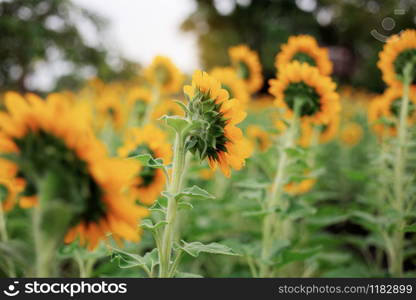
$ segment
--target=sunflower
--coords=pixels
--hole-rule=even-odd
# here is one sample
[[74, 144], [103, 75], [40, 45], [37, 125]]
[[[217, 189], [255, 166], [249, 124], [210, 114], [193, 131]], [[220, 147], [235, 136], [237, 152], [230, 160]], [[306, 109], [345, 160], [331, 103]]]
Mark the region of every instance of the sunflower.
[[409, 30], [411, 29], [400, 32], [400, 34], [391, 36], [387, 41], [382, 51], [379, 56], [378, 66], [382, 72], [383, 80], [389, 85], [397, 85], [401, 86], [403, 83], [403, 74], [406, 64], [413, 61], [413, 64], [411, 73], [413, 81], [412, 82], [413, 86], [416, 82], [416, 30]]
[[275, 62], [275, 66], [278, 71], [283, 70], [290, 62], [297, 61], [301, 63], [306, 63], [311, 66], [317, 67], [320, 73], [327, 76], [331, 74], [332, 70], [332, 63], [329, 58], [328, 50], [325, 48], [320, 48], [317, 43], [315, 39], [311, 36], [307, 35], [300, 35], [296, 36], [291, 36], [286, 44], [282, 45], [280, 53], [276, 57]]
[[171, 99], [166, 99], [168, 100], [163, 100], [161, 103], [156, 106], [151, 116], [152, 120], [157, 120], [161, 118], [161, 117], [165, 115], [170, 116], [183, 116], [184, 114], [183, 110], [180, 107], [180, 106]]
[[229, 67], [224, 67], [222, 68], [218, 67], [213, 69], [209, 74], [220, 81], [223, 89], [226, 89], [229, 94], [229, 98], [234, 98], [238, 99], [241, 103], [245, 105], [249, 102], [250, 96], [242, 79], [238, 77], [238, 76], [234, 69]]
[[141, 120], [145, 117], [146, 108], [149, 104], [151, 101], [152, 96], [150, 90], [140, 87], [134, 87], [128, 91], [126, 96], [127, 104], [128, 109], [135, 120]]
[[[10, 211], [13, 207], [17, 199], [20, 192], [24, 189], [25, 185], [24, 181], [17, 177], [18, 168], [16, 164], [8, 160], [4, 159], [0, 159], [0, 202], [2, 203], [4, 212]], [[0, 139], [4, 138], [4, 136], [0, 134]]]
[[169, 94], [177, 93], [179, 91], [183, 81], [183, 76], [179, 70], [172, 62], [168, 57], [160, 56], [156, 56], [153, 60], [150, 66], [145, 69], [145, 76], [147, 80], [151, 83], [155, 85], [160, 86], [162, 92]]
[[0, 152], [11, 158], [18, 167], [17, 176], [25, 180], [25, 190], [30, 187], [36, 190], [30, 194], [36, 195], [40, 181], [48, 174], [53, 174], [55, 179], [59, 181], [66, 189], [55, 191], [59, 194], [50, 201], [63, 201], [73, 209], [70, 224], [71, 228], [65, 238], [65, 242], [73, 242], [78, 236], [81, 243], [87, 245], [89, 249], [94, 249], [98, 244], [100, 240], [105, 238], [108, 233], [112, 233], [114, 238], [122, 238], [133, 241], [138, 241], [139, 237], [137, 226], [139, 220], [147, 214], [147, 210], [135, 204], [123, 191], [130, 183], [132, 176], [137, 170], [136, 165], [122, 160], [108, 157], [104, 145], [94, 137], [88, 123], [81, 119], [78, 111], [72, 108], [70, 104], [62, 99], [58, 101], [51, 97], [45, 101], [30, 93], [26, 99], [16, 93], [7, 93], [5, 98], [6, 112], [0, 112], [0, 128], [2, 132], [0, 147]]
[[[129, 157], [141, 154], [150, 154], [154, 158], [161, 158], [165, 164], [170, 164], [172, 157], [172, 147], [167, 141], [167, 136], [162, 130], [151, 124], [149, 124], [141, 128], [132, 128], [128, 131], [124, 145], [119, 148], [118, 152], [121, 157]], [[134, 196], [143, 203], [149, 205], [155, 201], [163, 190], [165, 185], [165, 176], [163, 170], [159, 168], [153, 168], [145, 166], [136, 175], [131, 189]]]
[[361, 140], [363, 136], [363, 131], [362, 127], [358, 124], [354, 122], [349, 122], [351, 123], [346, 124], [344, 128], [342, 130], [340, 136], [340, 138], [343, 143], [348, 146], [356, 146]]
[[126, 111], [124, 106], [119, 97], [110, 95], [106, 95], [98, 100], [96, 104], [97, 114], [98, 112], [97, 121], [98, 129], [103, 129], [108, 122], [113, 125], [116, 129], [120, 130], [126, 122]]
[[205, 124], [204, 127], [192, 132], [187, 143], [188, 149], [193, 153], [199, 155], [201, 159], [207, 158], [210, 167], [214, 169], [219, 166], [224, 175], [229, 177], [231, 173], [231, 167], [239, 171], [245, 164], [245, 159], [249, 157], [252, 151], [250, 143], [243, 136], [241, 129], [236, 126], [240, 122], [245, 119], [246, 115], [239, 101], [235, 99], [230, 99], [227, 91], [221, 87], [221, 82], [204, 72], [200, 71], [196, 71], [193, 75], [192, 80], [192, 86], [188, 85], [184, 87], [184, 92], [189, 102], [188, 106], [189, 110], [187, 117], [192, 120], [198, 120]]
[[310, 146], [312, 142], [313, 126], [316, 126], [319, 133], [319, 143], [326, 143], [332, 140], [338, 132], [340, 123], [340, 114], [335, 114], [330, 120], [328, 124], [320, 125], [313, 125], [306, 121], [301, 122], [301, 136], [299, 142], [300, 146], [306, 147]]
[[20, 186], [16, 184], [15, 178], [0, 177], [0, 205], [2, 205], [2, 207], [3, 211], [7, 212], [11, 210], [15, 204], [18, 195], [21, 191], [21, 187]]
[[279, 74], [278, 79], [270, 80], [270, 93], [276, 97], [275, 103], [278, 107], [286, 110], [288, 116], [292, 117], [295, 102], [302, 101], [299, 113], [300, 119], [310, 121], [315, 124], [327, 124], [334, 115], [340, 111], [339, 95], [335, 92], [336, 84], [328, 77], [320, 74], [318, 70], [314, 67], [309, 66], [308, 64], [295, 61], [286, 66]]
[[267, 151], [270, 147], [272, 143], [270, 138], [270, 134], [268, 133], [259, 126], [255, 125], [249, 125], [247, 128], [247, 135], [249, 139], [253, 145], [253, 148], [258, 148], [261, 152]]
[[386, 107], [383, 101], [383, 94], [378, 96], [374, 97], [374, 99], [370, 101], [370, 104], [368, 108], [367, 115], [368, 121], [373, 131], [377, 134], [381, 136], [385, 134], [394, 135], [395, 133], [395, 128], [386, 125], [382, 123], [382, 119], [386, 116], [387, 112], [386, 111]]
[[259, 60], [258, 54], [245, 45], [240, 45], [229, 48], [229, 55], [233, 66], [236, 70], [239, 77], [243, 79], [246, 84], [247, 88], [250, 93], [254, 93], [261, 89], [263, 84], [262, 67]]
[[[384, 113], [386, 118], [393, 120], [396, 122], [399, 118], [402, 100], [403, 93], [403, 89], [402, 89], [397, 86], [392, 86], [384, 91], [382, 98], [382, 104], [384, 107]], [[416, 119], [416, 86], [411, 88], [409, 92], [409, 97], [410, 101], [409, 104], [408, 121], [409, 125], [414, 123]]]

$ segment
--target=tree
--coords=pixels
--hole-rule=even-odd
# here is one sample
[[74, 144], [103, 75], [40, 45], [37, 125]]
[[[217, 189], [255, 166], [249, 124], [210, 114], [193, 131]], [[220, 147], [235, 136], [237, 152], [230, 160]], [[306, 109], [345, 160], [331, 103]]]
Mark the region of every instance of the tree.
[[0, 86], [2, 90], [9, 89], [16, 89], [23, 92], [32, 89], [28, 85], [28, 78], [35, 72], [37, 63], [53, 60], [59, 60], [67, 64], [69, 71], [56, 81], [56, 88], [76, 88], [84, 81], [83, 73], [87, 70], [105, 80], [131, 77], [138, 66], [127, 60], [119, 57], [117, 66], [108, 63], [109, 53], [102, 43], [93, 46], [88, 44], [83, 38], [76, 24], [82, 22], [87, 23], [95, 29], [99, 35], [107, 23], [104, 19], [84, 9], [78, 7], [68, 0], [13, 0], [11, 1], [0, 1]]
[[[311, 34], [323, 45], [331, 48], [331, 53], [335, 62], [335, 74], [340, 82], [366, 87], [375, 91], [380, 91], [384, 86], [381, 80], [381, 75], [376, 66], [378, 54], [384, 44], [370, 33], [376, 29], [380, 34], [387, 36], [398, 32], [402, 29], [416, 26], [412, 18], [416, 12], [416, 8], [410, 0], [400, 1], [400, 7], [396, 0], [366, 0], [358, 1], [336, 0], [270, 0], [250, 1], [222, 0], [233, 8], [224, 13], [219, 6], [220, 1], [213, 1], [197, 0], [197, 9], [182, 24], [182, 30], [197, 33], [200, 50], [201, 61], [205, 68], [209, 69], [215, 65], [228, 65], [227, 48], [238, 43], [245, 43], [259, 52], [266, 78], [274, 77], [275, 73], [274, 64], [274, 58], [281, 44], [286, 42], [289, 35], [302, 34]], [[383, 28], [382, 22], [385, 17], [394, 19], [395, 25], [393, 29]], [[398, 8], [402, 9], [402, 14], [395, 13]]]

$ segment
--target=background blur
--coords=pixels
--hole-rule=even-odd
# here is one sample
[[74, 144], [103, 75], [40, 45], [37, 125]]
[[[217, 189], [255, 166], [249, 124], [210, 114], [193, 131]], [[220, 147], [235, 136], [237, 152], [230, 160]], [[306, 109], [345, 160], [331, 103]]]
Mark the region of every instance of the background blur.
[[378, 54], [386, 37], [405, 28], [414, 28], [416, 21], [416, 6], [414, 0], [295, 0], [263, 0], [259, 1], [241, 0], [154, 0], [150, 1], [110, 0], [0, 0], [0, 90], [13, 89], [24, 91], [33, 91], [42, 93], [65, 89], [78, 89], [86, 79], [97, 76], [106, 81], [129, 79], [136, 76], [141, 66], [148, 64], [155, 55], [162, 54], [170, 57], [183, 71], [190, 73], [198, 67], [210, 69], [213, 65], [228, 65], [227, 47], [240, 43], [246, 43], [259, 52], [264, 69], [265, 78], [274, 77], [274, 57], [282, 43], [292, 34], [311, 34], [323, 45], [328, 47], [335, 66], [335, 76], [341, 83], [350, 84], [377, 92], [384, 88], [376, 63]]

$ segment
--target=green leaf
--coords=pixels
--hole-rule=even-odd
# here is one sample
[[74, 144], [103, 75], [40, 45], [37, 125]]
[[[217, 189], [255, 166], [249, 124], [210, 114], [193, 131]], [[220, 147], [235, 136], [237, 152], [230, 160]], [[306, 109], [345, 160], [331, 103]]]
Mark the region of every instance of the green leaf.
[[151, 230], [149, 231], [154, 231], [163, 226], [167, 224], [167, 222], [163, 220], [164, 221], [160, 221], [155, 224], [154, 225], [151, 219], [143, 219], [140, 225], [143, 229]]
[[202, 278], [204, 277], [198, 274], [183, 272], [177, 272], [175, 276], [175, 278]]
[[412, 232], [412, 233], [416, 232], [416, 224], [412, 224], [414, 225], [404, 226], [406, 227], [402, 230], [405, 232]]
[[289, 157], [294, 158], [301, 158], [305, 157], [306, 151], [303, 149], [299, 147], [293, 147], [291, 148], [286, 148], [285, 151], [288, 155]]
[[315, 214], [317, 210], [313, 207], [301, 202], [297, 201], [293, 202], [292, 202], [290, 206], [285, 213], [285, 217], [292, 219], [296, 219]]
[[180, 106], [185, 113], [186, 115], [190, 114], [190, 112], [187, 106], [182, 102], [178, 100], [174, 100], [175, 103]]
[[184, 251], [190, 255], [194, 257], [198, 257], [201, 252], [205, 253], [218, 254], [235, 256], [239, 256], [239, 254], [234, 253], [232, 249], [230, 247], [217, 243], [204, 244], [200, 242], [195, 242], [187, 243], [183, 241], [182, 240], [183, 246], [179, 247]]
[[179, 201], [178, 204], [178, 209], [193, 209], [193, 205], [191, 203], [184, 201]]
[[290, 263], [291, 263], [299, 261], [303, 261], [312, 257], [319, 253], [322, 247], [318, 246], [310, 249], [302, 250], [295, 251], [293, 250], [284, 251], [281, 256], [278, 262], [277, 267], [281, 267]]
[[208, 199], [215, 199], [215, 196], [212, 195], [203, 189], [195, 185], [190, 188], [187, 188], [185, 189], [181, 192], [176, 195], [175, 198], [178, 200], [182, 199], [184, 197], [189, 197], [193, 199], [203, 200]]
[[114, 257], [119, 259], [119, 264], [120, 268], [125, 268], [140, 267], [148, 271], [152, 271], [154, 267], [158, 265], [159, 261], [158, 252], [156, 248], [142, 256], [124, 251], [120, 249], [113, 248], [114, 253]]
[[265, 210], [261, 210], [253, 211], [243, 212], [243, 214], [242, 215], [246, 217], [263, 217], [270, 214], [278, 212], [282, 211], [281, 210], [279, 207], [275, 207]]
[[183, 130], [191, 125], [191, 124], [189, 121], [182, 117], [178, 116], [169, 116], [165, 115], [160, 118], [160, 119], [165, 121], [167, 125], [174, 129], [175, 131], [179, 133], [183, 132]]
[[153, 158], [149, 153], [145, 153], [145, 154], [132, 155], [127, 158], [132, 159], [136, 159], [144, 166], [146, 166], [154, 168], [163, 168], [167, 167], [163, 164], [163, 160], [159, 158]]

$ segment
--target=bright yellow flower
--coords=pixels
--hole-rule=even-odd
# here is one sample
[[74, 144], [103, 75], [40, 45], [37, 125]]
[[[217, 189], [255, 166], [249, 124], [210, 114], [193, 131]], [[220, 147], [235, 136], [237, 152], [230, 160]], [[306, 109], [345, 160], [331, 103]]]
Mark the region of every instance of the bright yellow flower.
[[0, 139], [0, 152], [16, 155], [20, 177], [27, 181], [26, 188], [30, 185], [36, 187], [35, 180], [50, 171], [60, 174], [66, 173], [64, 178], [72, 178], [65, 188], [74, 190], [80, 197], [66, 199], [80, 208], [78, 212], [74, 213], [72, 224], [76, 224], [68, 233], [65, 239], [68, 243], [79, 237], [81, 244], [87, 244], [89, 249], [95, 248], [101, 239], [105, 239], [107, 234], [111, 233], [116, 238], [122, 238], [133, 241], [139, 241], [139, 233], [137, 229], [138, 220], [148, 214], [147, 210], [135, 204], [131, 199], [126, 197], [122, 192], [130, 184], [133, 174], [137, 171], [137, 167], [129, 162], [108, 157], [104, 145], [95, 138], [87, 122], [81, 119], [78, 111], [72, 108], [68, 102], [61, 99], [49, 98], [45, 101], [30, 93], [25, 99], [16, 93], [7, 93], [5, 101], [7, 112], [0, 112], [0, 128], [2, 132]]
[[269, 92], [276, 97], [275, 104], [280, 108], [285, 109], [289, 117], [292, 118], [295, 101], [303, 101], [299, 114], [301, 119], [310, 121], [315, 124], [327, 124], [334, 115], [340, 111], [339, 97], [335, 90], [337, 85], [328, 77], [320, 74], [317, 69], [306, 64], [295, 61], [284, 68], [279, 74], [278, 79], [270, 80], [270, 87]]
[[318, 44], [315, 39], [311, 36], [307, 35], [300, 35], [296, 36], [291, 36], [286, 44], [282, 45], [281, 50], [276, 57], [275, 62], [275, 66], [278, 72], [284, 69], [290, 62], [297, 61], [301, 63], [307, 63], [308, 65], [317, 67], [321, 74], [326, 75], [330, 75], [332, 71], [332, 63], [329, 58], [328, 50], [325, 48], [320, 48]]
[[357, 123], [351, 122], [347, 124], [346, 124], [344, 128], [341, 131], [340, 138], [343, 143], [348, 146], [356, 146], [361, 140], [363, 136], [363, 130], [361, 126]]
[[254, 93], [261, 89], [263, 84], [262, 67], [259, 60], [258, 54], [245, 45], [240, 45], [229, 48], [229, 55], [233, 66], [236, 70], [238, 75], [243, 79], [246, 84], [247, 88], [250, 93]]
[[[167, 136], [163, 131], [152, 124], [148, 124], [142, 128], [131, 128], [127, 133], [124, 145], [117, 151], [121, 157], [127, 157], [142, 154], [151, 154], [153, 158], [159, 158], [163, 159], [164, 164], [170, 164], [172, 157], [172, 145], [167, 142]], [[165, 186], [165, 176], [163, 170], [145, 166], [136, 174], [134, 183], [131, 188], [133, 195], [144, 204], [151, 205], [159, 196]]]
[[[402, 85], [404, 68], [407, 63], [413, 60], [413, 63], [416, 59], [416, 30], [410, 29], [403, 31], [399, 34], [391, 36], [385, 44], [382, 52], [380, 52], [378, 66], [382, 72], [384, 81], [389, 85]], [[416, 81], [416, 67], [414, 62], [412, 71], [413, 79], [412, 85], [414, 85]]]
[[272, 143], [270, 138], [270, 134], [264, 130], [259, 126], [255, 125], [249, 125], [247, 128], [247, 135], [249, 139], [253, 145], [253, 148], [258, 148], [260, 151], [264, 151], [263, 152], [268, 150]]
[[250, 143], [244, 138], [241, 129], [235, 126], [245, 119], [246, 115], [239, 101], [235, 99], [230, 99], [227, 91], [221, 87], [221, 83], [216, 79], [204, 72], [200, 71], [196, 71], [192, 78], [192, 86], [188, 85], [184, 87], [184, 91], [190, 102], [188, 106], [190, 110], [189, 118], [197, 118], [201, 119], [211, 126], [205, 128], [205, 132], [195, 132], [190, 138], [191, 147], [189, 151], [200, 155], [201, 159], [207, 158], [211, 168], [215, 169], [218, 165], [225, 176], [229, 177], [231, 173], [231, 167], [239, 171], [245, 164], [245, 159], [249, 157], [252, 151]]
[[239, 77], [234, 69], [229, 67], [224, 67], [222, 68], [218, 67], [213, 69], [209, 74], [220, 81], [223, 89], [226, 89], [229, 94], [229, 98], [235, 98], [241, 102], [244, 105], [248, 104], [250, 97], [243, 80]]
[[171, 94], [179, 92], [184, 78], [180, 71], [172, 62], [168, 57], [160, 56], [156, 56], [153, 60], [150, 66], [145, 69], [145, 76], [150, 83], [160, 86], [162, 92], [164, 93]]

